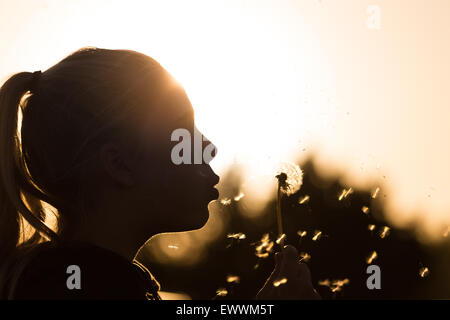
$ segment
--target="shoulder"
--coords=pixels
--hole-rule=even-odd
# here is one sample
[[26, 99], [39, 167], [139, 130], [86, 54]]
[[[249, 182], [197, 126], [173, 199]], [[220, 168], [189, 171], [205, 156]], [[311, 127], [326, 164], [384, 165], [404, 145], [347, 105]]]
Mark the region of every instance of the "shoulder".
[[24, 259], [22, 269], [16, 279], [13, 292], [13, 299], [143, 299], [145, 295], [145, 290], [140, 277], [132, 263], [110, 251], [94, 246], [76, 243], [55, 246], [47, 244], [39, 246]]

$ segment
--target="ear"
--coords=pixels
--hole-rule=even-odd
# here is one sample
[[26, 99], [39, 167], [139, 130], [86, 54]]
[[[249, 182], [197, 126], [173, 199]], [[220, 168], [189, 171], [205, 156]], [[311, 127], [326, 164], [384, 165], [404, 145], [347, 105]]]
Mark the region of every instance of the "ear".
[[100, 164], [105, 173], [114, 181], [122, 186], [127, 187], [132, 187], [135, 183], [128, 161], [127, 155], [124, 149], [117, 145], [113, 143], [107, 143], [102, 145], [100, 149]]

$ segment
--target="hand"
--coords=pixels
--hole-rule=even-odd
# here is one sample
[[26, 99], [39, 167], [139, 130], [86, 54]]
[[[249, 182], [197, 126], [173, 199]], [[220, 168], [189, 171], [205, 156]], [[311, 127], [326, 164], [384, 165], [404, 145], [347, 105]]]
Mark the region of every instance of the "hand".
[[[306, 264], [300, 262], [299, 255], [295, 247], [289, 245], [284, 247], [282, 251], [275, 254], [276, 265], [273, 272], [257, 295], [256, 299], [267, 300], [275, 299], [282, 300], [317, 300], [322, 298], [313, 287], [310, 272]], [[274, 286], [274, 282], [285, 278], [287, 282], [276, 287]]]

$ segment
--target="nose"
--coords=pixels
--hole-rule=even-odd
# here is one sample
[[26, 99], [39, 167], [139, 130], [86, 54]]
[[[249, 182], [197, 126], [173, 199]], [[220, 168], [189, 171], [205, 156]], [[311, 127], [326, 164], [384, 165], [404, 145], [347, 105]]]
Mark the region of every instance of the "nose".
[[217, 147], [208, 139], [204, 136], [203, 137], [202, 147], [203, 153], [203, 161], [208, 164], [216, 157], [217, 153]]
[[200, 176], [204, 178], [208, 181], [208, 185], [213, 186], [214, 186], [219, 183], [220, 179], [220, 178], [213, 170], [210, 165], [206, 164], [201, 164], [203, 165], [198, 165], [198, 172]]

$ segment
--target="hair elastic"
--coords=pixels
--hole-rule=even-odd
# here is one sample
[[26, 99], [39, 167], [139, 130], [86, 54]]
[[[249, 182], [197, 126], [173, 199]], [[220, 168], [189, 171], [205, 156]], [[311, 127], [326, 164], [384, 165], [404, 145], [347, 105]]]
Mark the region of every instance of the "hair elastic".
[[41, 77], [42, 73], [41, 71], [36, 71], [32, 73], [32, 78], [30, 86], [30, 91], [33, 92], [37, 87], [39, 81]]

